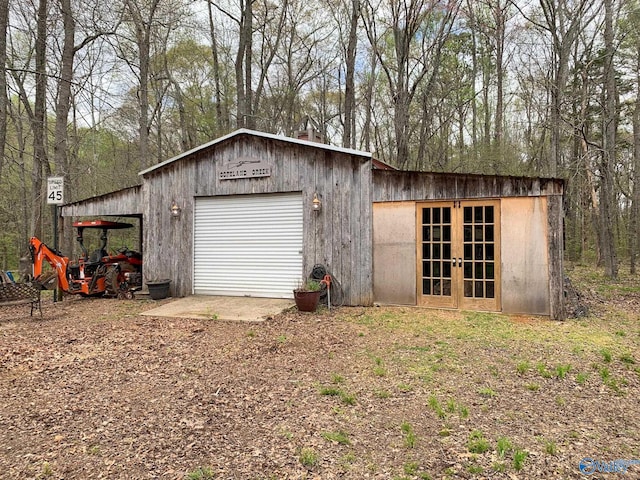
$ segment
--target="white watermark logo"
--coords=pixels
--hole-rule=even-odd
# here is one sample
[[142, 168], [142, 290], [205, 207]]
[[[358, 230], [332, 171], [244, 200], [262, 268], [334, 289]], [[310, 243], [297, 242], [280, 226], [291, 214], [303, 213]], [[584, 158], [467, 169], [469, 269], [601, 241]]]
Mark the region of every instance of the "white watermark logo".
[[579, 464], [579, 469], [582, 474], [587, 475], [591, 475], [597, 472], [600, 473], [617, 473], [626, 474], [630, 466], [635, 465], [640, 465], [640, 460], [630, 460], [618, 459], [610, 461], [603, 461], [587, 457], [581, 460]]

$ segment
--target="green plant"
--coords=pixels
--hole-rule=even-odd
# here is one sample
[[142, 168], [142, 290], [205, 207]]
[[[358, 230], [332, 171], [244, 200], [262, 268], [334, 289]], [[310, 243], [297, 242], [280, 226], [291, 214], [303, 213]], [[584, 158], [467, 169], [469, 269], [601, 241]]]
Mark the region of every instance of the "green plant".
[[513, 456], [513, 466], [516, 471], [520, 471], [523, 467], [528, 454], [527, 452], [523, 450], [518, 449], [514, 451]]
[[321, 290], [321, 284], [319, 281], [311, 279], [306, 279], [301, 281], [297, 289], [295, 290], [302, 291], [310, 291], [312, 292]]
[[349, 452], [343, 456], [340, 461], [340, 464], [344, 467], [342, 468], [347, 467], [352, 464], [356, 461], [356, 457], [354, 453], [353, 452]]
[[317, 453], [314, 449], [307, 447], [301, 449], [301, 451], [299, 456], [299, 460], [302, 465], [309, 468], [315, 466], [319, 462], [319, 457]]
[[567, 374], [571, 369], [572, 368], [570, 364], [565, 364], [567, 365], [560, 365], [556, 366], [555, 374], [558, 379], [563, 379], [565, 378]]
[[545, 364], [541, 363], [538, 363], [536, 367], [537, 370], [540, 375], [544, 378], [551, 378], [552, 376], [551, 372], [548, 371]]
[[326, 440], [337, 443], [342, 445], [346, 445], [350, 444], [350, 442], [347, 434], [341, 431], [336, 432], [324, 432], [320, 435]]
[[492, 470], [498, 473], [502, 473], [505, 472], [506, 468], [506, 466], [504, 462], [496, 462], [492, 464]]
[[536, 383], [530, 383], [526, 385], [526, 388], [531, 391], [537, 391], [540, 389], [540, 385]]
[[459, 405], [458, 407], [458, 411], [461, 418], [465, 419], [468, 418], [469, 414], [468, 408], [465, 406]]
[[483, 472], [483, 468], [481, 466], [477, 465], [470, 465], [467, 467], [467, 471], [471, 474], [480, 474]]
[[418, 471], [419, 465], [417, 462], [410, 462], [406, 464], [405, 464], [403, 468], [405, 474], [410, 475], [416, 475]]
[[49, 477], [53, 475], [53, 470], [49, 462], [45, 461], [42, 465], [41, 476], [45, 477]]
[[606, 363], [610, 363], [612, 360], [612, 355], [611, 351], [605, 348], [602, 348], [600, 352], [603, 358], [603, 361]]
[[332, 382], [336, 384], [341, 384], [345, 382], [345, 378], [341, 375], [336, 373], [333, 373], [331, 376]]
[[620, 356], [620, 361], [626, 364], [634, 364], [636, 363], [634, 358], [631, 354], [627, 353], [625, 353]]
[[386, 368], [382, 366], [378, 365], [376, 366], [375, 366], [373, 371], [375, 376], [383, 377], [386, 376], [387, 372]]
[[374, 393], [375, 396], [382, 399], [390, 398], [391, 397], [391, 393], [389, 391], [382, 389], [380, 390], [376, 390]]
[[487, 452], [490, 448], [489, 442], [485, 439], [482, 432], [477, 430], [473, 430], [469, 435], [468, 448], [469, 452], [474, 453], [481, 454]]
[[588, 376], [588, 374], [584, 373], [578, 373], [575, 379], [577, 384], [578, 383], [579, 385], [583, 385], [586, 383]]
[[87, 449], [87, 453], [91, 455], [99, 455], [100, 453], [100, 447], [97, 445], [93, 445]]
[[356, 403], [356, 395], [341, 391], [339, 395], [340, 399], [344, 405], [355, 405]]
[[446, 417], [445, 411], [444, 411], [437, 398], [435, 395], [431, 395], [428, 401], [428, 404], [431, 409], [436, 413], [438, 417], [442, 419]]
[[404, 435], [404, 443], [407, 448], [414, 448], [416, 441], [416, 436], [412, 426], [409, 422], [405, 421], [401, 424], [401, 430]]
[[286, 335], [282, 334], [284, 335], [279, 335], [276, 340], [279, 343], [284, 343], [288, 340], [287, 339]]
[[185, 478], [187, 480], [210, 480], [214, 478], [214, 473], [210, 467], [199, 467], [193, 471], [188, 473]]
[[529, 370], [530, 366], [529, 362], [525, 361], [522, 361], [517, 364], [516, 369], [518, 375], [523, 375]]
[[329, 396], [337, 396], [341, 394], [342, 390], [336, 387], [332, 386], [329, 386], [325, 387], [321, 387], [320, 390], [320, 395]]
[[557, 451], [557, 447], [554, 441], [545, 441], [545, 452], [549, 455], [556, 455]]
[[497, 452], [500, 459], [503, 459], [508, 452], [512, 450], [513, 447], [510, 441], [507, 437], [500, 437], [497, 442]]
[[489, 387], [483, 387], [478, 390], [478, 393], [482, 396], [490, 398], [496, 396], [497, 394], [494, 390]]

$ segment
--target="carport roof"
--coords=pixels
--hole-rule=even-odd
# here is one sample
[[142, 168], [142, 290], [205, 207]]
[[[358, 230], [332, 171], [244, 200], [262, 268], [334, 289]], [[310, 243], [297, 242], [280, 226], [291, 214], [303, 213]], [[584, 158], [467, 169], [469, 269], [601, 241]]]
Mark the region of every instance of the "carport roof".
[[159, 163], [139, 172], [139, 175], [143, 176], [154, 171], [197, 152], [226, 141], [232, 138], [243, 134], [301, 145], [313, 147], [346, 154], [372, 159], [372, 154], [368, 152], [335, 146], [307, 140], [303, 140], [290, 137], [252, 130], [243, 128], [230, 133], [224, 136], [207, 143], [201, 145], [169, 159]]

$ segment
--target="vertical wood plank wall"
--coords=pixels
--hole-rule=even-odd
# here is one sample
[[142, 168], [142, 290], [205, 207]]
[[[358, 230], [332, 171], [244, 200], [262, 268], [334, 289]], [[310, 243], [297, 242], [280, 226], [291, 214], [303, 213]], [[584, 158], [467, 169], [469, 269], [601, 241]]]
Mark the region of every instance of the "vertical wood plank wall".
[[[368, 305], [372, 304], [371, 244], [371, 166], [370, 159], [339, 152], [246, 135], [241, 135], [228, 142], [224, 142], [145, 175], [144, 183], [145, 225], [144, 263], [147, 279], [153, 276], [171, 278], [173, 294], [179, 296], [191, 294], [193, 287], [193, 229], [194, 198], [200, 196], [239, 195], [245, 194], [303, 192], [303, 231], [304, 239], [303, 274], [308, 275], [315, 264], [323, 264], [343, 287], [345, 305]], [[222, 162], [248, 157], [267, 161], [272, 170], [269, 177], [220, 180], [217, 175]], [[318, 214], [311, 209], [314, 192], [322, 200], [322, 209]], [[182, 208], [180, 218], [171, 217], [169, 210], [173, 200]]]

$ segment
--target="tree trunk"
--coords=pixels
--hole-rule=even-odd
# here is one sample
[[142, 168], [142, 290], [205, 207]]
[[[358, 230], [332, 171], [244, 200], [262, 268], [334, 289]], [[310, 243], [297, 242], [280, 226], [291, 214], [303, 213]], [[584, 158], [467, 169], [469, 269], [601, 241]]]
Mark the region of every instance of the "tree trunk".
[[35, 92], [33, 116], [33, 149], [34, 155], [32, 169], [32, 210], [31, 229], [32, 235], [42, 238], [43, 198], [43, 170], [47, 161], [45, 143], [46, 95], [47, 78], [46, 73], [46, 51], [48, 8], [47, 0], [40, 0], [37, 16], [35, 55]]
[[601, 248], [605, 269], [605, 274], [612, 279], [616, 279], [618, 274], [618, 268], [614, 235], [613, 230], [616, 218], [616, 203], [614, 171], [614, 166], [616, 159], [616, 136], [618, 119], [617, 108], [617, 99], [616, 76], [614, 64], [614, 56], [615, 52], [613, 22], [613, 0], [604, 0], [605, 12], [605, 20], [604, 41], [605, 45], [604, 80], [604, 97], [603, 129], [604, 148], [601, 157], [602, 161], [601, 168], [600, 209], [601, 231]]
[[67, 127], [71, 98], [71, 87], [73, 74], [75, 27], [75, 23], [71, 7], [71, 0], [60, 0], [60, 9], [63, 17], [64, 35], [61, 70], [58, 85], [56, 108], [56, 119], [54, 145], [54, 161], [56, 173], [66, 177], [69, 173], [69, 169], [67, 151], [68, 131]]
[[640, 239], [640, 136], [640, 37], [636, 44], [636, 73], [636, 93], [633, 117], [633, 174], [632, 178], [633, 186], [629, 239], [630, 269], [632, 274], [636, 274], [636, 262], [638, 254]]
[[215, 99], [216, 119], [216, 134], [227, 133], [229, 126], [229, 117], [221, 86], [220, 72], [221, 66], [219, 61], [218, 44], [211, 2], [208, 2], [208, 9], [211, 47], [212, 53], [213, 70], [214, 78]]
[[355, 80], [357, 37], [357, 31], [360, 8], [360, 0], [352, 0], [351, 5], [352, 8], [348, 42], [346, 53], [346, 66], [344, 116], [344, 124], [343, 147], [355, 148], [355, 84]]
[[7, 86], [6, 68], [7, 64], [7, 35], [9, 8], [9, 0], [0, 1], [0, 66], [2, 69], [2, 73], [0, 76], [0, 180], [2, 175], [5, 153], [5, 146], [7, 129], [8, 109]]

